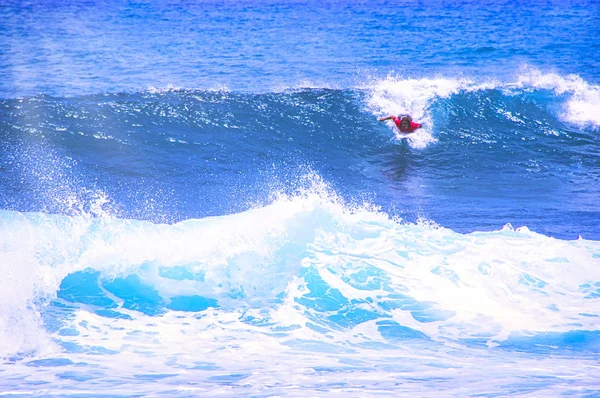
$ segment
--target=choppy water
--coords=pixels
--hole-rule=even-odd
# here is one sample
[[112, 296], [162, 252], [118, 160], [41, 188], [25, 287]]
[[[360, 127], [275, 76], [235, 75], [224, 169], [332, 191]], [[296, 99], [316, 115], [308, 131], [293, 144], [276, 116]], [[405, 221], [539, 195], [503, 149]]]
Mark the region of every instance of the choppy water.
[[[372, 2], [362, 4], [294, 2], [183, 3], [113, 1], [57, 4], [41, 1], [5, 3], [0, 9], [0, 264], [0, 384], [4, 393], [31, 395], [329, 396], [420, 395], [424, 396], [599, 395], [600, 309], [600, 58], [599, 45], [600, 7], [597, 2], [514, 4], [508, 2], [427, 4]], [[376, 117], [407, 112], [425, 128], [403, 137]]]

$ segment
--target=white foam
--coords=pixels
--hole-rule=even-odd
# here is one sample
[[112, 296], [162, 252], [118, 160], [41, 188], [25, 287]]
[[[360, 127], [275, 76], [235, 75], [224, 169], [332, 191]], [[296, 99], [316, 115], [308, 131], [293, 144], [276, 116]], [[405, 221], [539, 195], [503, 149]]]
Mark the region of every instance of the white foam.
[[[0, 211], [0, 266], [3, 271], [0, 281], [0, 357], [5, 358], [32, 352], [41, 353], [51, 351], [55, 348], [43, 328], [39, 313], [36, 307], [46, 296], [46, 292], [56, 290], [59, 285], [51, 282], [53, 273], [44, 262], [49, 260], [44, 254], [55, 249], [61, 251], [50, 242], [40, 238], [40, 231], [38, 227], [31, 224], [27, 216], [23, 216], [17, 213]], [[47, 233], [53, 233], [46, 225]]]
[[569, 97], [566, 104], [564, 117], [560, 118], [569, 122], [580, 125], [585, 125], [600, 126], [600, 86], [587, 83], [579, 76], [572, 74], [564, 76], [554, 73], [543, 73], [536, 69], [528, 68], [518, 77], [516, 82], [511, 84], [507, 84], [507, 87], [516, 87], [522, 89], [527, 89], [531, 88], [552, 90], [559, 95], [568, 95]]
[[216, 85], [212, 87], [207, 88], [203, 88], [191, 86], [186, 86], [186, 87], [174, 84], [167, 84], [160, 86], [155, 86], [151, 85], [146, 88], [145, 92], [152, 94], [160, 94], [185, 91], [185, 92], [198, 90], [212, 92], [219, 92], [228, 93], [232, 91], [228, 86], [224, 84]]
[[317, 81], [304, 78], [292, 83], [288, 82], [284, 82], [270, 86], [262, 92], [272, 92], [279, 93], [300, 91], [312, 89], [321, 90], [323, 89], [328, 90], [341, 90], [342, 86], [331, 81], [323, 80], [325, 81]]
[[[474, 336], [488, 336], [491, 343], [501, 341], [516, 332], [562, 332], [574, 329], [600, 330], [597, 320], [599, 299], [593, 292], [600, 280], [600, 243], [586, 240], [562, 241], [534, 233], [523, 227], [516, 230], [508, 225], [496, 232], [459, 234], [423, 219], [417, 224], [403, 224], [372, 208], [346, 206], [318, 177], [312, 176], [313, 186], [290, 196], [277, 196], [272, 204], [233, 215], [186, 221], [172, 225], [110, 218], [70, 217], [0, 211], [1, 229], [0, 260], [7, 274], [0, 282], [0, 339], [4, 354], [45, 349], [49, 340], [41, 326], [33, 302], [54, 297], [63, 278], [69, 274], [90, 267], [107, 279], [135, 274], [146, 284], [154, 287], [165, 300], [178, 295], [199, 295], [218, 300], [220, 308], [215, 312], [225, 317], [246, 309], [262, 314], [272, 322], [285, 318], [284, 313], [292, 310], [290, 321], [303, 327], [309, 320], [295, 300], [308, 292], [306, 282], [301, 276], [303, 268], [313, 267], [331, 289], [337, 289], [348, 300], [362, 301], [356, 306], [368, 311], [381, 312], [380, 301], [393, 300], [390, 293], [400, 293], [419, 306], [426, 302], [430, 312], [453, 314], [436, 322], [420, 322], [408, 305], [389, 311], [394, 320], [436, 339], [457, 341]], [[175, 280], [162, 276], [159, 270], [182, 266], [191, 272], [204, 271], [204, 280]], [[357, 288], [365, 279], [385, 283], [379, 287]], [[352, 332], [340, 331], [338, 338], [344, 341], [355, 341]], [[281, 306], [272, 302], [282, 291], [284, 295]], [[308, 309], [315, 317], [329, 316]], [[364, 338], [382, 340], [376, 333]]]

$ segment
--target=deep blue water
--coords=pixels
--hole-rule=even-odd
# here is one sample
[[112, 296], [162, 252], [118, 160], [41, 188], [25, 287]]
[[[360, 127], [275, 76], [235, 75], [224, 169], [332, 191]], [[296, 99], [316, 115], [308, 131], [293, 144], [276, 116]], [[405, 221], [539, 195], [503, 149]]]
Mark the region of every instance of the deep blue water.
[[[600, 4], [594, 1], [480, 2], [275, 2], [149, 1], [57, 2], [38, 0], [3, 2], [0, 8], [0, 264], [5, 278], [0, 282], [0, 381], [4, 391], [24, 394], [77, 395], [101, 390], [116, 396], [136, 394], [294, 396], [400, 394], [484, 395], [598, 395], [600, 312]], [[425, 127], [406, 137], [377, 117], [408, 112]]]

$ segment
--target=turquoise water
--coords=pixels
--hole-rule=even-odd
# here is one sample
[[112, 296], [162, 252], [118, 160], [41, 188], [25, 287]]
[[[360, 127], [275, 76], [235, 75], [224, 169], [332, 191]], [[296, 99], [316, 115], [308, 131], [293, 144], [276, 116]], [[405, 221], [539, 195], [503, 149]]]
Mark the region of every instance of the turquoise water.
[[[599, 5], [595, 2], [537, 2], [528, 6], [504, 2], [363, 3], [316, 2], [63, 2], [7, 2], [0, 10], [0, 262], [0, 385], [7, 394], [63, 396], [99, 395], [234, 396], [426, 395], [444, 396], [569, 395], [599, 395], [600, 301], [600, 158]], [[377, 117], [408, 112], [425, 127], [405, 137]]]

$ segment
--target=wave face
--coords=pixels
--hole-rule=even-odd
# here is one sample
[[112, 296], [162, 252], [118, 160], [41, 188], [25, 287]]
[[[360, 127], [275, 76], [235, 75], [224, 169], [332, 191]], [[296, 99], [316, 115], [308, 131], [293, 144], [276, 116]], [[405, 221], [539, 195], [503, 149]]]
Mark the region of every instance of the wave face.
[[[102, 1], [95, 3], [6, 0], [0, 8], [0, 385], [5, 394], [63, 396], [358, 396], [598, 396], [600, 375], [600, 97], [598, 32], [600, 8], [598, 1], [516, 4], [512, 1], [401, 3], [378, 0], [360, 3], [295, 1], [177, 2]], [[424, 128], [404, 136], [380, 116], [409, 112]]]
[[[368, 202], [381, 207], [388, 214], [414, 222], [422, 216], [459, 232], [497, 229], [508, 222], [559, 238], [599, 238], [597, 198], [600, 194], [598, 170], [598, 119], [584, 110], [600, 106], [599, 87], [575, 78], [531, 72], [512, 82], [482, 83], [453, 79], [381, 80], [353, 90], [303, 89], [263, 94], [177, 90], [69, 98], [42, 96], [2, 101], [0, 124], [3, 140], [1, 208], [75, 215], [85, 212], [161, 222], [235, 213], [270, 203], [275, 192], [295, 193], [309, 174], [315, 173], [327, 181], [331, 188], [348, 203]], [[403, 138], [376, 121], [376, 115], [409, 112], [426, 126], [417, 133]]]

